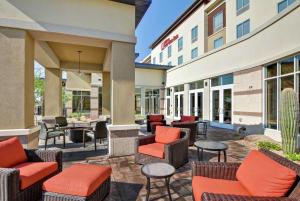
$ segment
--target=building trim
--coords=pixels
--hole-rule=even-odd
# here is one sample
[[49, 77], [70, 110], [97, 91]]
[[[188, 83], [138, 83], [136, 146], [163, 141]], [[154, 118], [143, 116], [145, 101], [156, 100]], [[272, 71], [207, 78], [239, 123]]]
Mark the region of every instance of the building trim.
[[258, 117], [262, 117], [262, 112], [249, 112], [239, 111], [235, 111], [234, 110], [233, 115], [246, 116]]
[[25, 136], [30, 135], [34, 133], [39, 131], [40, 130], [40, 126], [33, 126], [33, 127], [26, 129], [14, 129], [0, 130], [0, 137], [19, 136]]
[[234, 96], [249, 95], [262, 94], [263, 90], [261, 89], [258, 89], [254, 90], [240, 91], [234, 92]]
[[247, 74], [259, 71], [261, 71], [263, 67], [262, 66], [259, 66], [255, 67], [244, 70], [236, 72], [234, 72], [234, 74], [235, 76]]
[[135, 68], [145, 69], [160, 70], [168, 70], [174, 66], [163, 65], [153, 64], [146, 63], [142, 63], [136, 62], [135, 64]]

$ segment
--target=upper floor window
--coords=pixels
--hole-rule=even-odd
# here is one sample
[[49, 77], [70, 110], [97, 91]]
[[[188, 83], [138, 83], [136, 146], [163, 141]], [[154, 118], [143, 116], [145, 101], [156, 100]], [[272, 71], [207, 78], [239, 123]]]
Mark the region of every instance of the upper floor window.
[[236, 0], [236, 4], [237, 14], [240, 14], [245, 11], [249, 8], [249, 0]]
[[168, 66], [172, 66], [172, 62], [170, 62], [172, 61], [168, 62]]
[[168, 58], [171, 57], [172, 53], [172, 46], [170, 44], [168, 47]]
[[278, 3], [278, 13], [279, 13], [285, 9], [290, 5], [296, 1], [294, 0], [284, 0]]
[[195, 26], [191, 31], [191, 39], [192, 43], [198, 40], [198, 26]]
[[152, 61], [153, 64], [156, 64], [156, 57], [154, 57]]
[[183, 56], [182, 55], [178, 57], [178, 65], [181, 65], [183, 62]]
[[214, 48], [218, 48], [222, 46], [224, 44], [224, 40], [223, 37], [221, 37], [215, 40], [214, 41]]
[[163, 61], [163, 52], [160, 52], [159, 57], [159, 62], [162, 63]]
[[183, 48], [183, 37], [182, 37], [178, 39], [178, 51], [181, 51]]
[[198, 57], [198, 48], [197, 47], [191, 50], [191, 59], [193, 59], [197, 57]]
[[216, 32], [223, 28], [223, 11], [222, 11], [218, 13], [213, 17], [213, 32]]
[[249, 33], [250, 31], [250, 21], [249, 19], [243, 22], [238, 25], [237, 26], [237, 38], [239, 38]]

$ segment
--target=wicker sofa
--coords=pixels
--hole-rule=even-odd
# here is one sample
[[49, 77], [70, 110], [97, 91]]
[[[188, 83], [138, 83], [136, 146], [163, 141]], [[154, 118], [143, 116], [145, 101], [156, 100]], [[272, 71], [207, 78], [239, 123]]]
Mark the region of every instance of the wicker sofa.
[[173, 142], [166, 144], [164, 144], [163, 149], [164, 156], [162, 157], [153, 156], [149, 154], [140, 153], [139, 151], [139, 147], [145, 145], [150, 145], [155, 143], [156, 142], [155, 138], [156, 136], [155, 134], [147, 136], [140, 137], [136, 139], [135, 148], [135, 162], [139, 164], [145, 164], [153, 162], [164, 162], [168, 163], [172, 165], [176, 168], [178, 168], [182, 166], [188, 162], [188, 157], [189, 137], [189, 133], [190, 133], [189, 129], [181, 128], [180, 131], [180, 139], [177, 140]]
[[[238, 174], [239, 168], [243, 165], [240, 163], [227, 163], [205, 162], [192, 162], [193, 190], [193, 199], [197, 201], [199, 200], [204, 201], [265, 201], [295, 201], [300, 199], [300, 184], [299, 180], [300, 176], [300, 166], [272, 152], [265, 150], [259, 150], [259, 152], [276, 163], [278, 163], [285, 168], [289, 169], [295, 173], [296, 180], [291, 183], [292, 185], [284, 195], [279, 197], [275, 196], [256, 196], [250, 195], [230, 194], [222, 192], [220, 193], [216, 193], [218, 186], [214, 184], [211, 191], [203, 189], [210, 185], [208, 181], [203, 181], [203, 179], [207, 178], [207, 180], [212, 179], [214, 183], [220, 181], [225, 187], [224, 181], [234, 182], [238, 181]], [[202, 177], [202, 181], [206, 182], [204, 187], [202, 186], [195, 186], [194, 182], [194, 178], [198, 176]], [[260, 185], [260, 181], [252, 184], [255, 189], [261, 190]], [[248, 176], [253, 177], [253, 175], [257, 174], [257, 171], [253, 170]], [[204, 193], [201, 195], [198, 194], [199, 190], [198, 187], [201, 188], [200, 191]], [[262, 168], [261, 165], [254, 164], [260, 168]], [[263, 187], [269, 187], [272, 185], [266, 185]], [[263, 180], [263, 177], [259, 177], [259, 179]], [[227, 188], [234, 189], [230, 188], [227, 184]], [[271, 180], [268, 177], [267, 180]], [[206, 192], [209, 191], [210, 193]]]
[[196, 137], [198, 133], [198, 122], [197, 122], [199, 118], [195, 116], [181, 116], [181, 119], [179, 121], [175, 121], [171, 122], [171, 126], [174, 127], [182, 128], [186, 128], [190, 129], [190, 136], [189, 145], [192, 146], [196, 140]]
[[[12, 138], [1, 142], [0, 155], [0, 201], [36, 201], [41, 199], [42, 193], [42, 185], [44, 181], [62, 171], [62, 153], [59, 149], [53, 150], [24, 150], [21, 145], [17, 138]], [[9, 163], [13, 164], [15, 162], [9, 160], [21, 161], [22, 157], [18, 155], [21, 151], [25, 158], [26, 156], [26, 160], [19, 163], [15, 164], [10, 167], [4, 167]], [[2, 144], [8, 142], [14, 147], [6, 147]], [[7, 151], [9, 153], [10, 153], [8, 158], [3, 155], [7, 155]], [[36, 181], [31, 184], [32, 181]]]

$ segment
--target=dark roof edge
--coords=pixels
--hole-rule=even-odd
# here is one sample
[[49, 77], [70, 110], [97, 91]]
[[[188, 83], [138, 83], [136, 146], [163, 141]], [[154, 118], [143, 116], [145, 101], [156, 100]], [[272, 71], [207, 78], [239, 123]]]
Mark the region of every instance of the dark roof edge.
[[148, 9], [152, 2], [152, 0], [110, 0], [113, 1], [130, 5], [135, 6], [135, 26], [137, 27], [144, 15]]
[[210, 0], [197, 0], [181, 15], [165, 30], [150, 46], [151, 49], [154, 49], [162, 40], [166, 38], [167, 34], [168, 35], [174, 30], [185, 20], [192, 14], [193, 14], [195, 10], [199, 8], [202, 4], [207, 2]]
[[172, 68], [173, 67], [175, 66], [162, 65], [152, 64], [144, 63], [136, 62], [135, 64], [135, 68], [147, 69], [160, 70], [168, 70]]

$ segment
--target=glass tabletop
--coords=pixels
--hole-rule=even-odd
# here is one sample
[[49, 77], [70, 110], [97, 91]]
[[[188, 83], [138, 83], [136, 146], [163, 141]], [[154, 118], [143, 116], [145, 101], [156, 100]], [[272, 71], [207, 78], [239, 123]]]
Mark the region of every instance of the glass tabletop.
[[157, 163], [151, 163], [147, 164], [142, 167], [142, 172], [145, 176], [150, 177], [154, 177], [159, 178], [168, 177], [172, 176], [175, 172], [175, 168], [172, 166], [166, 163], [159, 162]]
[[211, 150], [215, 150], [217, 151], [222, 150], [226, 150], [228, 149], [228, 145], [224, 143], [215, 141], [197, 141], [193, 144], [197, 147], [202, 149]]

